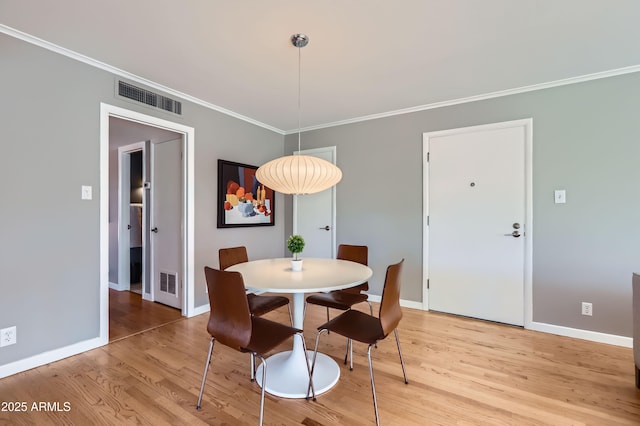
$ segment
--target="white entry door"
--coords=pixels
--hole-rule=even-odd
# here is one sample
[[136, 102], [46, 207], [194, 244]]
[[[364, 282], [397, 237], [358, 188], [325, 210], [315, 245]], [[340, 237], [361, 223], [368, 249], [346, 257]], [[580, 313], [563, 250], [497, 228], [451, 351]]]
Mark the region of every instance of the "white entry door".
[[[301, 257], [320, 258], [333, 258], [336, 254], [336, 244], [335, 219], [336, 205], [335, 186], [318, 193], [302, 195], [294, 195], [293, 203], [293, 232], [302, 236], [305, 240], [305, 247]], [[300, 151], [301, 154], [321, 158], [335, 165], [336, 146]]]
[[151, 202], [152, 206], [151, 235], [153, 280], [152, 284], [154, 301], [159, 302], [176, 308], [182, 308], [182, 278], [180, 274], [182, 262], [182, 157], [182, 139], [152, 144], [152, 165]]
[[526, 128], [521, 123], [513, 126], [492, 125], [425, 134], [425, 147], [428, 154], [428, 219], [427, 236], [428, 309], [516, 325], [524, 325], [525, 253], [526, 223], [525, 168]]

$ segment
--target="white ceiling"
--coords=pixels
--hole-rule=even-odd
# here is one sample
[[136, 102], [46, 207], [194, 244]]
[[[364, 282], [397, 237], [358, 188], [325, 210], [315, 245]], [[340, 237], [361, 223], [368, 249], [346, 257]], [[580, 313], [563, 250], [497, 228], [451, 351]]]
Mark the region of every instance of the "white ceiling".
[[98, 1], [76, 0], [0, 0], [0, 32], [21, 31], [250, 119], [287, 133], [297, 129], [298, 49], [290, 44], [290, 35], [301, 31], [309, 36], [310, 44], [302, 50], [302, 92], [301, 127], [307, 128], [432, 104], [640, 65], [640, 0], [326, 0], [318, 1], [249, 0], [237, 1], [211, 0], [120, 0]]

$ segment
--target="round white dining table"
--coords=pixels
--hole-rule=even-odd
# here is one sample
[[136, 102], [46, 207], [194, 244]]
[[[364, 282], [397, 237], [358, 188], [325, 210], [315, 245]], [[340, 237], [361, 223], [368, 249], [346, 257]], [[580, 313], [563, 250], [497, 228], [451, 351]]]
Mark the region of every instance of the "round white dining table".
[[[369, 280], [373, 273], [370, 267], [352, 261], [323, 258], [304, 258], [302, 271], [291, 271], [291, 258], [280, 258], [258, 260], [240, 263], [225, 270], [241, 272], [246, 288], [251, 291], [261, 292], [292, 293], [293, 305], [293, 327], [303, 330], [304, 302], [306, 293], [321, 292], [344, 289], [355, 286]], [[304, 351], [301, 340], [294, 337], [292, 350], [274, 354], [267, 359], [267, 375], [265, 391], [273, 395], [288, 398], [306, 398], [308, 383], [308, 374]], [[336, 384], [340, 375], [340, 368], [333, 358], [318, 352], [313, 377], [314, 388], [316, 395], [326, 392]], [[257, 369], [256, 380], [261, 387], [262, 366]], [[311, 360], [314, 352], [308, 349], [306, 356]]]

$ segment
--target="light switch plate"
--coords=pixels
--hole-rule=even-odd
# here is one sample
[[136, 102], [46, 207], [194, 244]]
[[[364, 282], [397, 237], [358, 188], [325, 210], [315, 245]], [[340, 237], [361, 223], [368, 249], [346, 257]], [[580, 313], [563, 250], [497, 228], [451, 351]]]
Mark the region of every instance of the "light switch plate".
[[556, 204], [562, 204], [566, 203], [566, 191], [564, 190], [555, 190], [554, 199]]
[[81, 189], [81, 199], [84, 200], [91, 200], [92, 198], [92, 187], [90, 186], [85, 186], [83, 185]]

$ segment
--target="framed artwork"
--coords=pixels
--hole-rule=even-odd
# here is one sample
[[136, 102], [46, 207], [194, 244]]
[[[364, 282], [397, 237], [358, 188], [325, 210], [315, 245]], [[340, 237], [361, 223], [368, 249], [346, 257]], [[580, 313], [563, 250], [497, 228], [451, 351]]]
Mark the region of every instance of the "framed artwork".
[[257, 181], [255, 174], [259, 167], [218, 159], [217, 228], [261, 226], [274, 226], [275, 196], [274, 191]]

